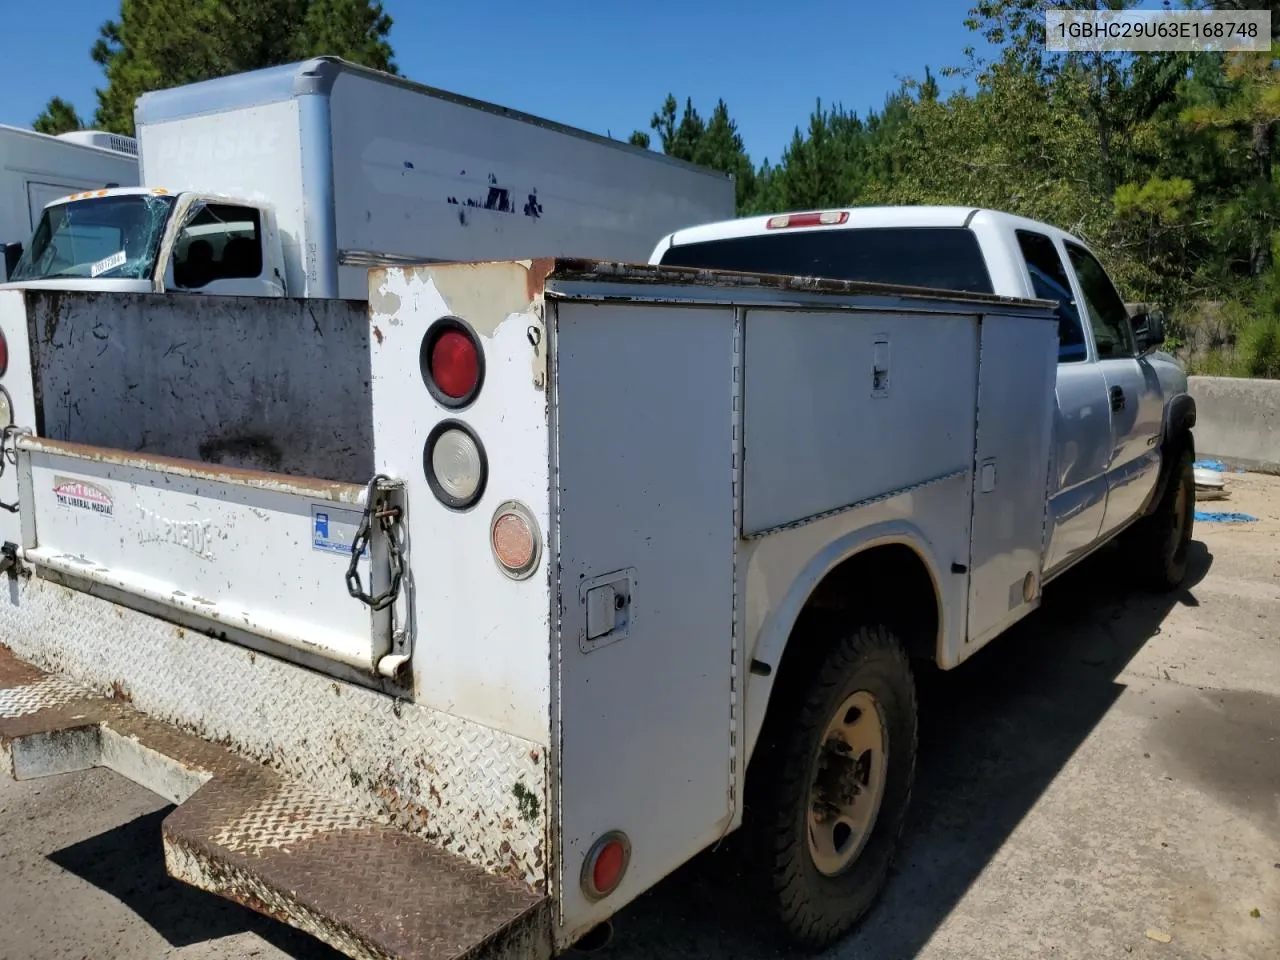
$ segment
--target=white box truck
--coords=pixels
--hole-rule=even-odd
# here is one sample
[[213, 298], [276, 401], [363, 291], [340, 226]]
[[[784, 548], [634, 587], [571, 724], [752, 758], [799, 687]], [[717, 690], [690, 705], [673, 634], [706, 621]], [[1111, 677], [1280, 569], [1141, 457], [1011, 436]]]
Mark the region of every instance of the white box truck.
[[100, 131], [80, 131], [54, 136], [0, 124], [0, 250], [4, 251], [0, 267], [0, 280], [6, 279], [16, 264], [47, 204], [66, 195], [81, 191], [136, 186], [140, 179], [137, 142], [131, 138]]
[[[734, 216], [734, 187], [731, 177], [623, 143], [327, 57], [144, 94], [135, 105], [144, 188], [81, 197], [50, 206], [15, 277], [24, 284], [81, 289], [365, 299], [369, 265], [381, 263], [510, 259], [531, 255], [583, 255], [643, 262], [659, 237], [683, 227]], [[71, 233], [92, 230], [95, 243], [73, 242]]]

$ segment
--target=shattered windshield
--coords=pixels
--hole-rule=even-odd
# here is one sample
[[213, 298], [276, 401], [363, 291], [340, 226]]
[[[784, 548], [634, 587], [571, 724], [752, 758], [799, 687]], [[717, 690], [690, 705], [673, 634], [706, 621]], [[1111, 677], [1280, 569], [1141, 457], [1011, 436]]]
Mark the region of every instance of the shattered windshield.
[[173, 197], [145, 194], [130, 194], [76, 200], [48, 207], [43, 213], [29, 248], [23, 254], [10, 280], [15, 281], [63, 278], [148, 279], [151, 275], [167, 219], [174, 202]]

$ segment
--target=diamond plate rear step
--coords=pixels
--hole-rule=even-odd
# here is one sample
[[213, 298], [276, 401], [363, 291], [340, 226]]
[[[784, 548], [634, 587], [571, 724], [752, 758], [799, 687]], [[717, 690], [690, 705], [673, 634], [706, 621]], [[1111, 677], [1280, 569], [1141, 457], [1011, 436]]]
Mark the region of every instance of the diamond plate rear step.
[[105, 766], [180, 804], [162, 823], [166, 868], [173, 877], [232, 900], [305, 931], [352, 958], [444, 960], [511, 958], [540, 960], [549, 956], [549, 900], [518, 879], [494, 876], [415, 837], [356, 816], [332, 799], [321, 797], [228, 750], [145, 716], [122, 700], [100, 697], [61, 677], [41, 672], [0, 644], [0, 759], [14, 778], [23, 779]]

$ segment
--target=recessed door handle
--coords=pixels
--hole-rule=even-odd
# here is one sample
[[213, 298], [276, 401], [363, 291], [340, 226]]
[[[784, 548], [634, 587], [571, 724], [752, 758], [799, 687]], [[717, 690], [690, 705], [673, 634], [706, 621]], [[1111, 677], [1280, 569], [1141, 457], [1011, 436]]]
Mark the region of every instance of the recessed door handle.
[[1125, 405], [1125, 395], [1122, 388], [1118, 386], [1114, 386], [1110, 388], [1110, 402], [1112, 411], [1118, 411], [1124, 409]]

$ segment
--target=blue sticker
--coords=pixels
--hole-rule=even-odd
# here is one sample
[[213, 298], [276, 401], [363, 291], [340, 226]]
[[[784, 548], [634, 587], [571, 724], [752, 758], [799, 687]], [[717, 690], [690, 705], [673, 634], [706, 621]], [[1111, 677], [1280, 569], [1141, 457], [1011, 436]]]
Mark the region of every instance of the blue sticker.
[[[361, 511], [338, 508], [331, 505], [311, 505], [312, 534], [313, 550], [349, 556], [362, 516]], [[368, 556], [367, 545], [361, 555]]]

